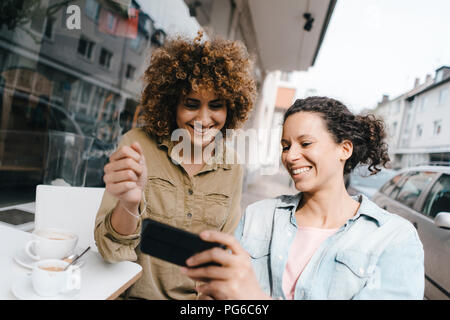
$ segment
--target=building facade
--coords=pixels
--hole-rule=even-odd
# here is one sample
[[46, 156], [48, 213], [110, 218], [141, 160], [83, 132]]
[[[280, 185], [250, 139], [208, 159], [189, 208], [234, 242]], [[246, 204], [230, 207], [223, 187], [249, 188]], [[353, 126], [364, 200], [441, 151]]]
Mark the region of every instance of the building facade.
[[386, 96], [373, 111], [384, 119], [387, 126], [389, 151], [391, 158], [391, 165], [395, 168], [400, 168], [432, 162], [450, 162], [450, 100], [449, 96], [450, 86], [450, 67], [443, 66], [436, 70], [434, 77], [427, 76], [425, 82], [419, 85], [416, 79], [415, 87], [411, 90], [394, 99], [390, 100]]
[[[337, 1], [333, 0], [296, 0], [265, 1], [255, 0], [185, 0], [191, 16], [195, 17], [200, 25], [205, 28], [207, 33], [219, 35], [227, 39], [242, 41], [255, 58], [255, 75], [258, 87], [258, 99], [249, 119], [245, 125], [245, 129], [254, 130], [259, 137], [257, 142], [258, 148], [257, 152], [262, 160], [258, 163], [247, 164], [245, 187], [261, 174], [275, 174], [279, 165], [279, 133], [281, 117], [285, 110], [276, 105], [277, 99], [281, 96], [285, 97], [287, 92], [279, 92], [287, 89], [290, 97], [292, 90], [291, 85], [292, 81], [284, 81], [283, 77], [295, 70], [299, 71], [306, 70], [314, 64], [319, 51], [335, 6]], [[271, 130], [275, 131], [267, 134]], [[276, 142], [277, 146], [272, 146]]]

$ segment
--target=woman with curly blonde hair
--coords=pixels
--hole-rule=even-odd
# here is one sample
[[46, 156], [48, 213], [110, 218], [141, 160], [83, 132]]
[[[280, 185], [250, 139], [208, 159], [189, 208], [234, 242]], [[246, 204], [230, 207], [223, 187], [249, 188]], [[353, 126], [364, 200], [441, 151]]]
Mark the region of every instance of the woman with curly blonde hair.
[[105, 192], [96, 218], [95, 237], [100, 254], [107, 262], [136, 261], [143, 267], [143, 275], [128, 293], [130, 297], [146, 299], [196, 299], [195, 281], [180, 273], [179, 266], [142, 254], [139, 247], [142, 218], [150, 218], [196, 234], [209, 228], [231, 234], [237, 226], [241, 215], [240, 206], [243, 172], [241, 165], [237, 164], [235, 152], [220, 142], [227, 129], [235, 129], [246, 121], [254, 102], [256, 89], [252, 68], [252, 61], [244, 45], [240, 42], [220, 39], [203, 40], [200, 32], [198, 37], [192, 40], [179, 37], [167, 41], [165, 45], [153, 52], [150, 63], [144, 75], [145, 85], [141, 100], [145, 122], [144, 127], [132, 129], [124, 135], [116, 152], [111, 155], [109, 163], [104, 168]]

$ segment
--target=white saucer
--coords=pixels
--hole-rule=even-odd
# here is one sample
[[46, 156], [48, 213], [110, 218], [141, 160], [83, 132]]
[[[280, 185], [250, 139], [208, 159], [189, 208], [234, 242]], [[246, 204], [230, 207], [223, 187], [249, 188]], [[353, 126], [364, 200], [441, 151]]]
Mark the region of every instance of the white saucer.
[[55, 296], [49, 297], [44, 297], [40, 296], [35, 292], [31, 282], [31, 276], [26, 276], [19, 279], [12, 285], [11, 290], [16, 297], [21, 300], [76, 300], [79, 295], [80, 290], [74, 290], [66, 293], [62, 293]]
[[[13, 259], [14, 259], [15, 262], [24, 267], [31, 270], [33, 268], [33, 264], [38, 261], [33, 259], [25, 252], [24, 248], [18, 252], [17, 252]], [[86, 256], [82, 256], [75, 264], [76, 266], [81, 267], [83, 266], [85, 262], [83, 258]], [[78, 254], [82, 253], [82, 249], [77, 247], [74, 251]]]

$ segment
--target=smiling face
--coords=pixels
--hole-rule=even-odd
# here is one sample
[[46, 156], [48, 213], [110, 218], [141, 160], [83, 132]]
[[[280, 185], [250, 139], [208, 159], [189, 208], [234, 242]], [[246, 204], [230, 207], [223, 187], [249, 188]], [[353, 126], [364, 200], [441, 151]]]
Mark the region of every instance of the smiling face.
[[282, 155], [282, 163], [288, 171], [294, 182], [296, 189], [303, 192], [314, 192], [337, 183], [343, 183], [343, 168], [346, 160], [351, 156], [352, 148], [351, 142], [345, 141], [339, 144], [335, 142], [332, 135], [328, 132], [325, 122], [318, 113], [310, 112], [298, 112], [289, 116], [284, 123], [281, 143], [283, 148]]
[[183, 97], [177, 107], [176, 121], [178, 128], [188, 130], [192, 144], [203, 148], [209, 144], [220, 130], [224, 127], [227, 117], [227, 108], [224, 101], [220, 99], [213, 91], [200, 87], [198, 91], [193, 91], [185, 97]]

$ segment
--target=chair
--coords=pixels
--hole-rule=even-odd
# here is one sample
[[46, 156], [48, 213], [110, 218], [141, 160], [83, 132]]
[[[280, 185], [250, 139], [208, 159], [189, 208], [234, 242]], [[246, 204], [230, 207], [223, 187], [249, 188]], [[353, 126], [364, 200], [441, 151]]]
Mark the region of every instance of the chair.
[[94, 235], [95, 219], [97, 211], [101, 203], [102, 198], [105, 188], [79, 187], [52, 186], [48, 185], [38, 185], [36, 191], [35, 228], [57, 228], [66, 229], [77, 234], [79, 238], [77, 246], [81, 248], [85, 248], [89, 246], [94, 250], [99, 252], [95, 244]]

